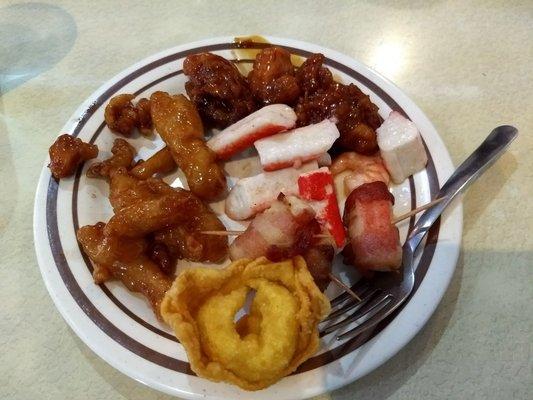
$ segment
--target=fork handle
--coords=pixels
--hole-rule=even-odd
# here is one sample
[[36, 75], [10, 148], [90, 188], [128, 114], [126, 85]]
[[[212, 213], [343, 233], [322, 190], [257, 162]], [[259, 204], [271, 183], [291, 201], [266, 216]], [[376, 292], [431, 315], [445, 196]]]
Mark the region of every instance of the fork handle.
[[494, 129], [477, 149], [459, 166], [442, 187], [436, 198], [444, 198], [444, 200], [438, 203], [424, 212], [415, 225], [405, 244], [409, 247], [413, 254], [430, 228], [440, 216], [444, 210], [452, 201], [456, 195], [462, 192], [474, 182], [490, 166], [496, 161], [503, 152], [516, 137], [518, 133], [517, 129], [508, 125], [503, 125]]

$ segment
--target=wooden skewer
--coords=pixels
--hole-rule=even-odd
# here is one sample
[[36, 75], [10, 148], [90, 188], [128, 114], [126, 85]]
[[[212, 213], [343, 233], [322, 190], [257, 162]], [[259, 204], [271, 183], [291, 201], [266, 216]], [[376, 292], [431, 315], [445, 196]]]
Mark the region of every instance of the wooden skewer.
[[445, 197], [443, 197], [432, 201], [428, 203], [399, 216], [394, 218], [392, 221], [392, 224], [395, 224], [416, 214], [429, 208], [445, 199]]
[[[246, 231], [227, 230], [229, 231], [201, 231], [200, 233], [208, 235], [223, 236], [237, 236], [242, 234]], [[328, 234], [317, 234], [313, 236], [316, 238], [327, 238], [332, 237]]]
[[223, 236], [236, 236], [240, 235], [245, 232], [244, 231], [228, 230], [226, 231], [201, 231], [200, 233], [208, 235]]
[[331, 273], [329, 273], [329, 277], [332, 281], [333, 282], [343, 289], [351, 296], [358, 301], [362, 301], [361, 300], [357, 294], [349, 287], [337, 277]]
[[[416, 214], [427, 209], [440, 202], [444, 200], [444, 198], [439, 198], [419, 207], [397, 217], [392, 220], [392, 224], [395, 224]], [[201, 231], [201, 233], [209, 235], [226, 236], [237, 236], [245, 232], [243, 231], [230, 230], [226, 231]], [[326, 238], [331, 237], [327, 234], [318, 234], [314, 237], [321, 238]]]

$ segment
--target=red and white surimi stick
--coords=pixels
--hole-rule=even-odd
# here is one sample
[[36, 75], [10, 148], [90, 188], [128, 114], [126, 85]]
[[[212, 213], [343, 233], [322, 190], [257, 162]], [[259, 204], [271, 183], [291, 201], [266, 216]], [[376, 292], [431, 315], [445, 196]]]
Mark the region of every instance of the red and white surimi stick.
[[341, 219], [334, 187], [332, 175], [327, 167], [323, 167], [317, 170], [302, 174], [298, 179], [299, 197], [307, 201], [315, 211], [317, 220], [332, 236], [338, 248], [343, 247], [345, 240], [345, 232], [343, 223]]
[[382, 182], [373, 182], [359, 186], [351, 192], [346, 201], [344, 213], [344, 221], [348, 227], [348, 232], [350, 241], [349, 245], [352, 253], [350, 262], [360, 270], [391, 271], [399, 269], [402, 261], [402, 249], [400, 244], [398, 228], [392, 224], [392, 207], [394, 199], [386, 184]]
[[257, 140], [272, 135], [291, 129], [295, 126], [297, 117], [293, 109], [287, 105], [281, 104], [272, 104], [264, 107], [258, 110], [228, 127], [212, 138], [207, 141], [207, 146], [216, 153], [219, 159], [226, 160], [249, 147]]
[[238, 180], [236, 184], [230, 191], [225, 202], [225, 210], [227, 215], [234, 220], [245, 220], [266, 209], [275, 201], [281, 192], [288, 196], [298, 194], [298, 177], [303, 173], [318, 169], [318, 165], [316, 161], [312, 161], [303, 165], [299, 169], [291, 168], [270, 172], [264, 172], [260, 174]]
[[292, 166], [297, 166], [307, 161], [317, 159], [330, 149], [334, 142], [340, 135], [335, 123], [329, 120], [325, 120], [319, 123], [299, 128], [256, 141], [254, 145], [258, 151], [261, 164], [265, 171], [271, 171]]

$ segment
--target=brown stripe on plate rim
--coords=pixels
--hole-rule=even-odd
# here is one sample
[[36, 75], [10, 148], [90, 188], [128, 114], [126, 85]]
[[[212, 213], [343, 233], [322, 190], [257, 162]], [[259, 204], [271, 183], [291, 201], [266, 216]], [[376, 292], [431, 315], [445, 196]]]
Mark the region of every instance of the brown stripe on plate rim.
[[[167, 368], [189, 374], [193, 374], [188, 363], [162, 354], [141, 344], [125, 334], [104, 317], [89, 300], [80, 288], [71, 271], [62, 249], [57, 223], [57, 199], [58, 183], [51, 177], [49, 184], [46, 203], [48, 236], [54, 260], [65, 285], [77, 303], [91, 320], [110, 337], [125, 348], [150, 361]], [[236, 48], [235, 43], [220, 43], [220, 44], [204, 46], [175, 53], [152, 62], [134, 71], [111, 86], [91, 104], [75, 126], [72, 136], [77, 136], [95, 111], [113, 94], [133, 79], [152, 69], [190, 54], [206, 51], [229, 49]], [[309, 360], [297, 372], [301, 372], [324, 365], [324, 362], [309, 369], [310, 363], [315, 364], [318, 357], [326, 357], [325, 362], [330, 362], [345, 355], [361, 345], [378, 333], [376, 329], [365, 338], [361, 336], [348, 341], [337, 347]], [[364, 76], [344, 65], [327, 58], [327, 64], [344, 72], [348, 75], [364, 84], [381, 98], [389, 107], [406, 115], [404, 111], [386, 92]], [[428, 179], [430, 183], [430, 190], [432, 196], [437, 193], [431, 190], [433, 186], [438, 188], [438, 180], [430, 153], [428, 153], [433, 169], [428, 168]], [[417, 270], [421, 267], [422, 262], [427, 265], [420, 270], [426, 272], [434, 253], [434, 246], [428, 246], [429, 252], [425, 250]], [[305, 56], [312, 53], [286, 46], [280, 46], [288, 49], [296, 54]], [[438, 240], [438, 228], [437, 224], [431, 229], [436, 232], [432, 236], [433, 240]], [[268, 47], [261, 44], [257, 48]], [[384, 320], [384, 327], [389, 323]]]

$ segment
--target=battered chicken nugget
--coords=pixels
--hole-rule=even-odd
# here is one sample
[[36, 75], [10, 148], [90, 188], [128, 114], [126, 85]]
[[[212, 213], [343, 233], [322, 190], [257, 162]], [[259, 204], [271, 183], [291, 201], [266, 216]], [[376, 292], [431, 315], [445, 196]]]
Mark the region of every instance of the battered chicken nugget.
[[189, 216], [182, 211], [187, 209], [188, 196], [183, 196], [176, 192], [163, 195], [158, 198], [139, 202], [123, 208], [117, 211], [107, 224], [105, 230], [105, 235], [114, 235], [132, 237], [140, 237], [167, 227], [186, 222]]
[[[167, 292], [161, 304], [161, 314], [166, 323], [172, 326], [179, 341], [185, 347], [191, 367], [196, 374], [214, 381], [226, 381], [247, 390], [257, 390], [265, 388], [291, 373], [318, 349], [318, 323], [329, 313], [330, 305], [328, 300], [315, 285], [303, 258], [298, 257], [279, 263], [271, 263], [265, 257], [252, 261], [244, 259], [236, 261], [223, 270], [207, 269], [189, 269], [182, 272]], [[251, 289], [256, 292], [248, 315], [235, 324], [234, 320], [236, 312], [243, 307], [246, 298]]]
[[147, 246], [146, 239], [130, 239], [104, 235], [105, 224], [100, 222], [92, 226], [84, 226], [77, 231], [77, 238], [86, 253], [94, 264], [93, 278], [96, 284], [100, 284], [110, 279], [119, 279], [129, 290], [143, 294], [150, 302], [156, 316], [160, 317], [160, 304], [165, 293], [171, 285], [172, 280], [153, 262], [145, 254]]
[[285, 49], [278, 47], [270, 47], [264, 49], [258, 53], [254, 62], [252, 70], [247, 77], [251, 91], [255, 98], [264, 104], [272, 104], [279, 103], [291, 105], [296, 102], [300, 93], [300, 89], [295, 74], [295, 69], [291, 61], [291, 54]]
[[114, 132], [119, 133], [125, 136], [130, 136], [136, 127], [144, 135], [149, 135], [152, 131], [152, 123], [150, 113], [150, 102], [147, 98], [140, 99], [136, 106], [132, 102], [135, 96], [131, 94], [121, 94], [112, 98], [106, 107], [104, 115], [105, 121], [109, 128]]
[[87, 171], [86, 175], [91, 178], [102, 177], [109, 177], [112, 171], [117, 168], [122, 167], [128, 169], [132, 167], [133, 161], [136, 154], [135, 148], [129, 144], [125, 139], [117, 138], [114, 142], [111, 151], [112, 157], [103, 161], [91, 165]]
[[176, 163], [185, 174], [190, 190], [200, 198], [209, 200], [218, 197], [226, 190], [226, 179], [221, 167], [216, 162], [216, 156], [207, 146], [203, 138], [204, 133], [201, 119], [193, 103], [181, 94], [172, 96], [164, 92], [156, 92], [151, 95], [151, 114], [155, 128], [167, 145]]
[[50, 161], [49, 167], [54, 178], [59, 179], [72, 175], [75, 171], [79, 164], [87, 160], [94, 158], [98, 155], [98, 148], [96, 145], [83, 142], [81, 139], [72, 137], [71, 135], [65, 134], [59, 136], [49, 149]]
[[[226, 228], [213, 211], [192, 193], [183, 189], [171, 187], [159, 179], [152, 178], [142, 181], [133, 177], [123, 168], [119, 168], [111, 173], [110, 186], [110, 200], [116, 216], [112, 218], [112, 229], [119, 233], [124, 229], [136, 229], [144, 225], [143, 231], [158, 226], [153, 236], [156, 243], [163, 244], [174, 259], [183, 258], [194, 261], [219, 262], [226, 258], [228, 250], [228, 241], [226, 236], [211, 236], [200, 233], [206, 230], [226, 231]], [[163, 214], [154, 219], [155, 214], [151, 214], [153, 218], [145, 223], [140, 214], [135, 215], [132, 211], [155, 204], [157, 200], [166, 195], [182, 198], [181, 206], [178, 211], [167, 211], [168, 215]], [[127, 223], [129, 228], [123, 226], [125, 215], [134, 219]], [[142, 205], [150, 200], [151, 203]]]
[[155, 174], [163, 174], [168, 173], [174, 170], [177, 166], [168, 147], [164, 147], [146, 160], [141, 162], [131, 169], [130, 174], [135, 177], [139, 179], [146, 179], [151, 177]]

